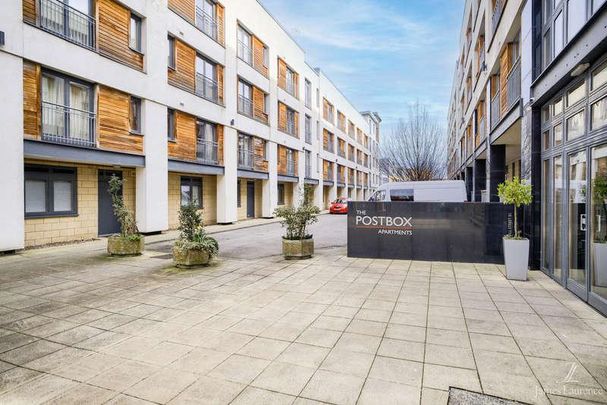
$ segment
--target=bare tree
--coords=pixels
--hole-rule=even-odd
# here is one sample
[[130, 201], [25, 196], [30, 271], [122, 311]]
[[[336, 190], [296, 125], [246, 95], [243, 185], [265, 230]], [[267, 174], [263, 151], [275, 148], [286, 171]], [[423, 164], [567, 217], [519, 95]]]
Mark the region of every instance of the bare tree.
[[443, 179], [446, 175], [446, 139], [442, 128], [429, 115], [426, 107], [418, 102], [409, 107], [408, 118], [405, 120], [401, 119], [396, 125], [391, 134], [382, 139], [380, 166], [391, 181], [417, 181]]

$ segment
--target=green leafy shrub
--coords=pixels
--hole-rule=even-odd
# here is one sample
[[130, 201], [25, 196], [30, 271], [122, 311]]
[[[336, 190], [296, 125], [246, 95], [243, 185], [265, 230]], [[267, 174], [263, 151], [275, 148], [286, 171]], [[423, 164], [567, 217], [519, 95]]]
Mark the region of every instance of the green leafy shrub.
[[517, 210], [520, 206], [529, 205], [532, 201], [532, 186], [525, 182], [521, 182], [518, 177], [515, 177], [511, 180], [506, 180], [505, 182], [498, 185], [498, 194], [503, 204], [509, 204], [514, 205], [514, 234], [509, 236], [514, 239], [523, 239], [520, 230], [518, 229], [517, 214]]
[[286, 228], [284, 239], [293, 240], [311, 239], [312, 235], [308, 234], [308, 226], [318, 221], [318, 216], [320, 212], [319, 208], [311, 204], [310, 192], [309, 189], [304, 188], [303, 192], [300, 195], [300, 201], [297, 206], [279, 207], [275, 209], [274, 214], [278, 217], [284, 219], [280, 222], [282, 227]]
[[175, 248], [186, 250], [199, 250], [207, 252], [210, 257], [216, 256], [219, 250], [219, 246], [217, 240], [207, 234], [205, 230], [199, 208], [196, 204], [191, 203], [181, 206], [179, 214], [179, 227], [180, 235], [175, 244]]
[[124, 183], [124, 180], [114, 175], [108, 180], [108, 189], [112, 199], [113, 211], [120, 225], [120, 237], [133, 241], [141, 240], [141, 235], [138, 230], [135, 217], [131, 210], [128, 209], [125, 204], [122, 191]]

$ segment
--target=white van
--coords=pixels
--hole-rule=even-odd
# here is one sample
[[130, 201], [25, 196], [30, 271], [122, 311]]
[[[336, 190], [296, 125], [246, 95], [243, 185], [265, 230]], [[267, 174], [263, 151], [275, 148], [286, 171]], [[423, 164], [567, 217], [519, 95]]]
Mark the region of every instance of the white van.
[[436, 181], [389, 182], [382, 185], [369, 197], [368, 202], [374, 202], [405, 201], [432, 202], [467, 202], [467, 197], [464, 180], [438, 180]]

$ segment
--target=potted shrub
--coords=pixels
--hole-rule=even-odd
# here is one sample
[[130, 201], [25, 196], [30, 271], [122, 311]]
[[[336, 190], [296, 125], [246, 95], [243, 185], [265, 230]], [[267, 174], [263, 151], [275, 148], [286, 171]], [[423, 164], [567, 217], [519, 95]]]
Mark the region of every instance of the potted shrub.
[[593, 214], [597, 222], [593, 237], [592, 246], [594, 277], [594, 285], [601, 287], [607, 287], [607, 228], [603, 223], [603, 226], [599, 225], [601, 220], [607, 218], [607, 174], [598, 174], [593, 182], [593, 204], [594, 210]]
[[283, 219], [281, 222], [282, 227], [286, 228], [286, 232], [282, 239], [282, 250], [284, 258], [288, 260], [295, 259], [307, 259], [312, 257], [314, 253], [314, 243], [313, 236], [308, 233], [307, 227], [318, 220], [319, 208], [309, 203], [309, 199], [305, 197], [307, 192], [304, 188], [300, 202], [297, 206], [278, 207], [273, 214]]
[[207, 265], [218, 252], [218, 242], [212, 237], [205, 233], [202, 218], [197, 205], [192, 203], [181, 206], [179, 214], [179, 226], [180, 234], [173, 247], [173, 259], [176, 266], [188, 268], [195, 266]]
[[520, 181], [518, 177], [515, 177], [511, 180], [507, 180], [498, 186], [498, 194], [503, 204], [510, 204], [514, 206], [513, 229], [513, 234], [504, 236], [503, 240], [504, 258], [507, 278], [511, 280], [527, 280], [529, 252], [529, 240], [523, 237], [518, 227], [517, 214], [518, 208], [524, 205], [529, 205], [532, 200], [532, 194], [531, 185]]
[[144, 237], [138, 231], [134, 214], [125, 205], [122, 191], [124, 180], [114, 175], [108, 181], [109, 190], [112, 200], [113, 211], [120, 225], [120, 234], [110, 236], [108, 239], [107, 250], [110, 255], [120, 256], [139, 255], [144, 251]]

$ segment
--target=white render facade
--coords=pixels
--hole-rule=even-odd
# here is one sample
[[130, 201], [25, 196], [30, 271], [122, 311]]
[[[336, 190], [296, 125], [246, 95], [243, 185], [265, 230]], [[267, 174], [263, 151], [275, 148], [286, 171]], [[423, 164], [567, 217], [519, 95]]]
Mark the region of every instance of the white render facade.
[[[167, 1], [91, 0], [88, 14], [95, 21], [95, 45], [87, 47], [41, 27], [41, 4], [52, 0], [35, 1], [37, 17], [29, 23], [25, 21], [26, 0], [16, 0], [0, 4], [0, 31], [4, 32], [5, 43], [0, 45], [0, 68], [2, 72], [0, 106], [1, 131], [0, 166], [7, 175], [0, 180], [4, 194], [0, 201], [0, 252], [36, 245], [92, 238], [100, 235], [104, 219], [101, 214], [101, 188], [97, 189], [96, 173], [118, 171], [133, 185], [124, 191], [125, 198], [135, 211], [140, 231], [146, 233], [162, 232], [174, 227], [175, 208], [171, 205], [172, 173], [181, 177], [181, 199], [184, 192], [183, 178], [201, 178], [200, 197], [207, 223], [232, 223], [243, 219], [241, 190], [253, 183], [255, 209], [249, 217], [271, 217], [278, 204], [295, 203], [304, 184], [309, 184], [314, 189], [314, 203], [324, 209], [336, 197], [366, 198], [379, 181], [377, 158], [381, 120], [377, 113], [360, 113], [319, 69], [313, 69], [306, 62], [304, 52], [272, 16], [256, 0], [224, 0], [221, 4], [204, 1], [222, 9], [221, 42], [171, 10]], [[33, 111], [28, 111], [29, 90], [27, 73], [32, 65], [45, 81], [34, 97], [44, 105], [48, 84], [45, 72], [90, 84], [91, 94], [90, 110], [92, 143], [85, 148], [50, 141], [45, 131], [46, 113], [37, 112], [40, 137], [28, 136], [27, 123]], [[222, 102], [214, 102], [170, 84], [167, 57], [170, 45], [167, 36], [185, 43], [199, 54], [221, 67]], [[171, 131], [180, 131], [180, 124], [166, 119], [170, 110], [196, 118], [196, 123], [209, 122], [221, 129], [222, 137], [215, 165], [171, 159], [172, 146], [166, 135]], [[100, 50], [102, 38], [100, 14], [108, 7], [128, 12], [138, 20], [139, 44], [135, 55], [141, 62], [139, 70]], [[138, 132], [127, 134], [129, 141], [118, 140], [119, 150], [101, 136], [101, 128], [114, 117], [101, 114], [101, 98], [106, 87], [137, 101]], [[239, 26], [262, 40], [266, 48], [265, 62], [267, 75], [261, 74], [237, 54]], [[266, 171], [245, 170], [239, 165], [240, 135], [247, 135], [263, 140]], [[260, 90], [264, 95], [265, 123], [239, 112], [239, 79]], [[336, 117], [331, 121], [323, 118], [323, 100], [327, 100], [362, 132], [363, 138], [356, 139], [338, 126]], [[54, 165], [75, 167], [70, 197], [57, 194], [62, 181], [53, 179]], [[279, 103], [285, 103], [295, 113], [298, 137], [279, 130]], [[279, 59], [283, 60], [299, 79], [293, 95], [278, 86]], [[296, 151], [295, 173], [279, 174], [279, 148]], [[363, 156], [360, 162], [337, 154], [339, 138]], [[31, 179], [31, 166], [44, 166], [45, 188]], [[62, 204], [61, 198], [73, 201], [68, 215], [54, 214], [51, 210]], [[335, 167], [343, 166], [346, 179], [338, 179], [338, 170], [322, 173], [325, 160]], [[323, 148], [324, 130], [334, 133], [332, 153]], [[84, 227], [83, 209], [88, 212], [90, 229], [84, 233], [70, 228]], [[71, 123], [61, 130], [67, 132], [75, 120], [70, 109], [62, 105]], [[311, 135], [306, 136], [306, 122], [309, 118]], [[38, 199], [33, 197], [37, 190], [46, 190]], [[137, 151], [128, 150], [130, 143], [137, 144]], [[90, 191], [90, 198], [83, 198]]]

